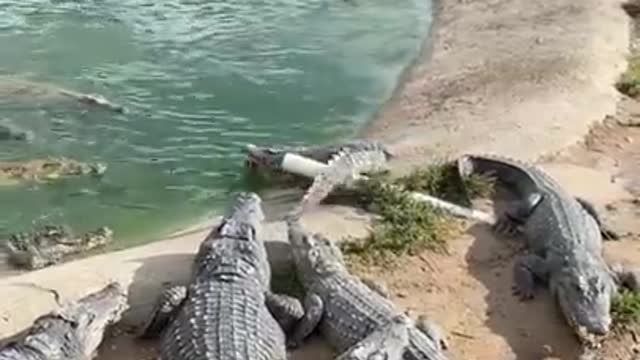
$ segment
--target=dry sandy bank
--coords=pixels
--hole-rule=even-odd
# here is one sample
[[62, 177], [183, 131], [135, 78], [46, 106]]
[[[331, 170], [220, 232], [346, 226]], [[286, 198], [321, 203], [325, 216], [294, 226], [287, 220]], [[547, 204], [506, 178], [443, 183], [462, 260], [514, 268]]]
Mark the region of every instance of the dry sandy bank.
[[418, 63], [408, 75], [408, 79], [397, 91], [394, 97], [365, 132], [365, 136], [380, 139], [391, 145], [400, 156], [398, 167], [424, 161], [430, 157], [466, 151], [497, 152], [528, 160], [536, 159], [540, 154], [555, 152], [579, 140], [588, 132], [589, 125], [614, 112], [617, 94], [612, 86], [625, 65], [625, 57], [629, 43], [628, 19], [618, 0], [547, 1], [533, 0], [439, 0], [437, 17], [431, 47], [425, 54], [425, 60]]

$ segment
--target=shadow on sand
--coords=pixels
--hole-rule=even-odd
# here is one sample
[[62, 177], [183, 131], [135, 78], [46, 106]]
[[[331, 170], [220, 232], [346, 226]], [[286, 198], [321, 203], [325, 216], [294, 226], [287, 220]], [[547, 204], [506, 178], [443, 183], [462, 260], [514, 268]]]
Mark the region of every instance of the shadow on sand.
[[[522, 252], [524, 238], [511, 238], [494, 234], [490, 227], [485, 224], [475, 224], [467, 232], [475, 238], [466, 255], [466, 259], [471, 275], [482, 283], [488, 290], [485, 300], [487, 307], [485, 324], [496, 334], [504, 338], [517, 359], [540, 359], [546, 356], [554, 356], [564, 359], [575, 359], [579, 353], [579, 345], [546, 288], [539, 286], [535, 299], [524, 302], [512, 293], [513, 280], [512, 275], [513, 263], [518, 254]], [[511, 197], [500, 190], [494, 200], [496, 214], [502, 213]]]

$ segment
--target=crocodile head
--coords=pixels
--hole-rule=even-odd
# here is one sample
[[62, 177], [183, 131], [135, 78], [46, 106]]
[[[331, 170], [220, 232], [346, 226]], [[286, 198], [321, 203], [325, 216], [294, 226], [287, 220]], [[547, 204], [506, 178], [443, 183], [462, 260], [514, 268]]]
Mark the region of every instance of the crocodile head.
[[587, 342], [593, 341], [595, 337], [606, 335], [610, 328], [612, 321], [610, 313], [612, 297], [616, 290], [616, 286], [614, 278], [606, 268], [597, 266], [583, 266], [579, 263], [578, 268], [565, 268], [559, 274], [552, 277], [551, 282], [551, 288], [556, 297], [563, 314], [580, 339]]
[[280, 169], [281, 164], [285, 154], [288, 152], [287, 149], [281, 148], [262, 147], [251, 144], [247, 144], [246, 147], [247, 157], [245, 163], [247, 167], [259, 170], [275, 170]]
[[306, 231], [297, 219], [293, 220], [287, 220], [288, 226], [288, 237], [292, 250], [293, 258], [299, 273], [303, 279], [307, 279], [311, 280], [317, 277], [322, 277], [329, 276], [337, 272], [344, 271], [346, 268], [342, 254], [338, 246], [327, 238], [319, 234], [312, 234]]
[[257, 239], [257, 235], [261, 228], [261, 224], [265, 217], [261, 205], [262, 200], [257, 194], [249, 192], [250, 193], [240, 193], [237, 197], [229, 214], [222, 220], [221, 224], [217, 227], [216, 231], [219, 236], [227, 237], [252, 241]]
[[[81, 299], [78, 302], [72, 303], [59, 310], [55, 317], [60, 318], [72, 323], [73, 334], [64, 333], [56, 334], [66, 339], [73, 337], [78, 339], [84, 353], [89, 359], [103, 340], [104, 331], [106, 327], [119, 321], [122, 315], [128, 309], [126, 292], [117, 282], [112, 282], [100, 290]], [[51, 319], [51, 315], [46, 315], [35, 323], [40, 324], [47, 328], [48, 319]]]

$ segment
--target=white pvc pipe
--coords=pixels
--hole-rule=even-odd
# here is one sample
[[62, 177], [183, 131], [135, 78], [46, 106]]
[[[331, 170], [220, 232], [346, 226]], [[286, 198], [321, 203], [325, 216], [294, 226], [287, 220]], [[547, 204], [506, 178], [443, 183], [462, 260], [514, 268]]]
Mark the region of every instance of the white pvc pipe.
[[[471, 219], [491, 224], [495, 223], [495, 218], [491, 214], [481, 211], [457, 205], [426, 194], [417, 192], [411, 192], [410, 195], [413, 199], [422, 202], [426, 202], [438, 208], [440, 208], [455, 216]], [[310, 178], [315, 178], [321, 172], [329, 166], [313, 159], [290, 153], [286, 153], [281, 164], [283, 170]], [[360, 179], [366, 179], [366, 176], [359, 176]]]
[[307, 177], [313, 179], [325, 169], [329, 166], [328, 165], [310, 158], [305, 157], [295, 154], [290, 153], [286, 153], [283, 158], [281, 166], [283, 170], [288, 172]]

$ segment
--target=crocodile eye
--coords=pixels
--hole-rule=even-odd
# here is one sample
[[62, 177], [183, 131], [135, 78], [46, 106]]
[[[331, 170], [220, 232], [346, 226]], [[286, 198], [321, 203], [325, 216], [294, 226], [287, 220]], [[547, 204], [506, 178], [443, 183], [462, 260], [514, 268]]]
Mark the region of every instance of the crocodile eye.
[[574, 290], [577, 292], [582, 292], [582, 288], [580, 284], [579, 283], [575, 283], [574, 285], [573, 283]]

